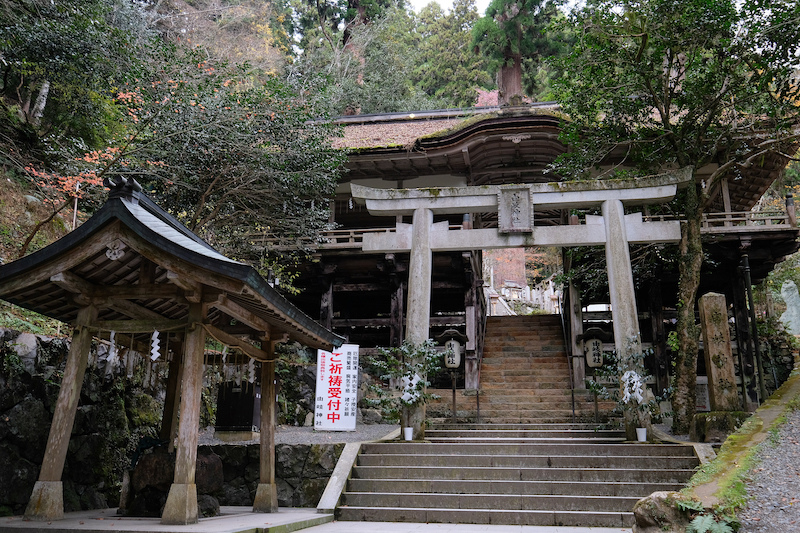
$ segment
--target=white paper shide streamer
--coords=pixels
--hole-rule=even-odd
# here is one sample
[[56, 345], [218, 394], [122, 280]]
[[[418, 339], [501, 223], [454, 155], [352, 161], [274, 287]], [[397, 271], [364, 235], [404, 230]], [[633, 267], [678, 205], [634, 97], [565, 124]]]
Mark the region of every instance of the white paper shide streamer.
[[158, 330], [155, 330], [152, 335], [151, 340], [151, 350], [150, 355], [151, 361], [157, 360], [160, 356], [160, 347], [159, 334]]

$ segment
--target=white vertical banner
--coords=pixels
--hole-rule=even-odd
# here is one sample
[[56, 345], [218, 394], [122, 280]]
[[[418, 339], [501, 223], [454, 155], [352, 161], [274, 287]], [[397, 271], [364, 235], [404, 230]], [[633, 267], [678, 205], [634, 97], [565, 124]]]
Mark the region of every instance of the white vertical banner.
[[354, 431], [356, 426], [359, 356], [359, 345], [346, 344], [331, 352], [318, 350], [314, 428], [318, 430], [337, 431]]

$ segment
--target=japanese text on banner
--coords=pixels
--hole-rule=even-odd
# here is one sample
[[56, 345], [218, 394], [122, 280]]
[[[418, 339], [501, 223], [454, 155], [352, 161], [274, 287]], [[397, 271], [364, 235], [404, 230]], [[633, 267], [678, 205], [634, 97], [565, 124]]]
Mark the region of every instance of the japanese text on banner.
[[359, 346], [347, 344], [332, 352], [318, 350], [317, 373], [314, 424], [315, 430], [342, 431], [354, 431], [356, 426], [359, 356]]

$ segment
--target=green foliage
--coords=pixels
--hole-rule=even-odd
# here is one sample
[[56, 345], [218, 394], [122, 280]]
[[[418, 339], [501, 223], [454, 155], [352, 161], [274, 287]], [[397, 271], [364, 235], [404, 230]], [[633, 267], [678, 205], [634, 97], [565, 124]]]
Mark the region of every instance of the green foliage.
[[449, 13], [445, 14], [437, 3], [429, 4], [421, 10], [418, 16], [415, 35], [417, 54], [412, 76], [415, 85], [432, 97], [445, 101], [450, 107], [467, 107], [474, 106], [477, 100], [477, 87], [491, 87], [492, 81], [487, 71], [486, 60], [473, 52], [471, 44], [471, 29], [478, 17], [474, 0], [457, 0]]
[[113, 157], [89, 161], [98, 175], [136, 177], [150, 195], [181, 221], [228, 256], [263, 266], [284, 260], [283, 248], [289, 255], [315, 243], [319, 231], [328, 227], [329, 204], [345, 154], [330, 147], [330, 138], [334, 135], [329, 122], [320, 119], [316, 109], [275, 77], [258, 76], [244, 65], [230, 65], [205, 59], [204, 51], [161, 44], [150, 49], [154, 68], [147, 77], [119, 88], [115, 100], [129, 118], [129, 133], [112, 152]]
[[423, 405], [438, 397], [427, 392], [426, 387], [430, 385], [428, 377], [436, 374], [442, 367], [447, 351], [438, 351], [432, 338], [420, 344], [415, 344], [405, 340], [400, 347], [380, 348], [381, 357], [373, 357], [368, 360], [371, 371], [388, 385], [388, 389], [378, 385], [371, 385], [369, 389], [376, 397], [367, 401], [368, 405], [380, 408], [385, 419], [395, 422], [399, 420], [403, 408], [416, 405]]
[[[566, 59], [557, 62], [563, 73], [557, 84], [557, 97], [571, 120], [564, 133], [578, 149], [562, 159], [560, 169], [572, 176], [592, 171], [612, 147], [623, 141], [629, 146], [623, 164], [651, 171], [670, 163], [698, 168], [718, 157], [721, 149], [726, 149], [722, 163], [732, 162], [714, 177], [715, 180], [749, 162], [748, 158], [763, 151], [763, 145], [751, 146], [746, 132], [765, 129], [771, 139], [787, 135], [798, 117], [794, 101], [800, 93], [800, 86], [791, 83], [793, 60], [799, 48], [794, 25], [787, 27], [782, 20], [800, 15], [797, 3], [780, 2], [780, 10], [757, 12], [762, 0], [740, 4], [727, 0], [674, 2], [667, 0], [636, 2], [601, 0], [573, 13], [567, 25], [581, 30], [574, 49]], [[774, 117], [772, 121], [764, 124], [764, 116]]]
[[705, 509], [704, 505], [700, 502], [696, 500], [682, 499], [677, 499], [676, 502], [676, 507], [683, 512], [700, 512]]
[[114, 127], [108, 89], [112, 84], [121, 82], [138, 62], [137, 47], [148, 34], [139, 9], [132, 3], [119, 0], [66, 0], [55, 2], [40, 0], [10, 0], [0, 4], [0, 54], [3, 58], [0, 94], [3, 112], [0, 116], [3, 131], [14, 132], [14, 137], [25, 145], [56, 152], [70, 146], [90, 148], [100, 146]]
[[800, 17], [800, 3], [784, 1], [775, 2], [775, 11], [767, 0], [740, 3], [732, 0], [660, 0], [628, 1], [598, 0], [573, 11], [564, 26], [577, 32], [576, 45], [566, 58], [553, 62], [561, 74], [555, 85], [557, 99], [570, 120], [564, 124], [562, 140], [571, 147], [552, 168], [567, 179], [606, 178], [625, 168], [652, 174], [667, 168], [699, 168], [714, 162], [716, 170], [695, 187], [685, 187], [677, 205], [687, 221], [678, 262], [680, 298], [687, 304], [679, 308], [677, 329], [680, 341], [676, 381], [681, 386], [673, 399], [675, 429], [684, 431], [691, 416], [697, 346], [694, 306], [703, 258], [699, 221], [720, 179], [740, 179], [749, 168], [760, 164], [766, 154], [789, 149], [787, 141], [795, 137], [800, 111], [796, 104], [800, 95], [800, 85], [793, 81], [800, 44], [797, 25], [787, 22]]
[[55, 335], [59, 332], [61, 324], [57, 321], [36, 313], [19, 307], [0, 300], [0, 327], [10, 329], [44, 335]]
[[301, 86], [309, 80], [324, 80], [316, 86], [318, 93], [317, 101], [332, 114], [339, 115], [432, 109], [446, 106], [446, 100], [430, 96], [412, 83], [412, 74], [418, 53], [413, 21], [408, 13], [401, 9], [392, 9], [368, 23], [354, 25], [350, 28], [346, 44], [338, 37], [309, 42], [303, 53], [290, 68], [290, 80], [297, 86]]
[[687, 529], [687, 533], [733, 533], [734, 529], [725, 521], [719, 521], [712, 515], [703, 514], [696, 517], [691, 521]]

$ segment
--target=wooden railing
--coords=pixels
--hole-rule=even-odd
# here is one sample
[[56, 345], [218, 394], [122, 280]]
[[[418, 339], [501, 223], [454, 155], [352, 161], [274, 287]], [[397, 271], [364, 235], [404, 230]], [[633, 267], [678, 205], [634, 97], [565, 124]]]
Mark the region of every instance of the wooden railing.
[[[718, 234], [757, 231], [761, 229], [768, 231], [790, 229], [797, 227], [792, 222], [790, 215], [781, 211], [749, 212], [733, 212], [711, 213], [704, 214], [701, 228], [702, 234]], [[366, 234], [383, 233], [393, 233], [397, 230], [394, 226], [383, 228], [349, 229], [339, 229], [322, 232], [320, 242], [313, 243], [309, 240], [298, 243], [287, 243], [269, 235], [251, 235], [252, 241], [263, 246], [268, 246], [275, 249], [302, 246], [324, 250], [349, 249], [360, 249]], [[651, 215], [643, 217], [645, 221], [668, 221], [681, 220], [673, 215]], [[449, 230], [459, 230], [464, 229], [459, 225], [450, 225]]]
[[[757, 212], [747, 211], [745, 212], [717, 212], [704, 214], [701, 224], [701, 230], [703, 234], [715, 234], [745, 232], [761, 229], [768, 230], [772, 229], [777, 230], [790, 229], [796, 227], [792, 222], [789, 214], [781, 211], [765, 211]], [[643, 217], [645, 221], [658, 221], [681, 220], [675, 216], [652, 215]]]

